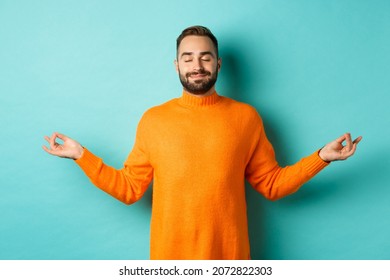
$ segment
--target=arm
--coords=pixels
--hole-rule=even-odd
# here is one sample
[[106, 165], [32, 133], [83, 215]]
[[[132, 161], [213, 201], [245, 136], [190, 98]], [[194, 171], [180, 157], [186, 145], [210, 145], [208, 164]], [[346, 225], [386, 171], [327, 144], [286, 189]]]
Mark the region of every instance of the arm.
[[[43, 146], [43, 149], [50, 154], [60, 157], [74, 159], [76, 162], [95, 185], [104, 191], [121, 201], [127, 204], [133, 203], [141, 198], [152, 180], [153, 169], [150, 165], [146, 156], [136, 143], [132, 152], [129, 156], [123, 168], [119, 170], [107, 165], [99, 158], [83, 147], [76, 141], [60, 133], [54, 133], [51, 137], [46, 136], [45, 139], [49, 143], [49, 147]], [[64, 142], [61, 144], [56, 141], [57, 137]]]
[[[344, 160], [353, 155], [359, 142], [363, 138], [359, 137], [352, 142], [350, 134], [346, 134], [324, 146], [321, 150], [316, 152], [292, 165], [284, 167], [280, 167], [276, 161], [273, 148], [266, 137], [263, 128], [262, 130], [256, 148], [247, 167], [246, 174], [247, 179], [255, 189], [264, 195], [267, 199], [276, 200], [295, 192], [305, 183], [312, 178], [332, 161], [337, 160]], [[343, 141], [346, 141], [346, 146], [342, 145]]]

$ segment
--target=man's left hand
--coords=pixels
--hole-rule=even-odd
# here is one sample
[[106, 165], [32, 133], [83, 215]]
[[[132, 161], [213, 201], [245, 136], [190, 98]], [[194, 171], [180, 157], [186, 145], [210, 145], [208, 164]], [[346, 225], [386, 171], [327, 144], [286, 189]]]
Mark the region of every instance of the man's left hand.
[[[357, 148], [357, 144], [361, 141], [362, 137], [360, 136], [353, 141], [352, 140], [350, 133], [346, 133], [335, 140], [329, 143], [322, 148], [319, 153], [320, 158], [326, 162], [330, 162], [340, 160], [345, 160], [354, 154]], [[342, 143], [345, 142], [345, 145]]]

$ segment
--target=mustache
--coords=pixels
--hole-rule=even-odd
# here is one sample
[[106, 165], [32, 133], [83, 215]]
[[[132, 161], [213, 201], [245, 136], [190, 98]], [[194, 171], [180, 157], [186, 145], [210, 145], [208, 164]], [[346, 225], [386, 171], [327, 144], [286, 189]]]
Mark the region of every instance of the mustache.
[[191, 76], [192, 75], [199, 75], [197, 74], [206, 75], [211, 75], [211, 72], [204, 70], [198, 70], [200, 71], [195, 71], [187, 73], [186, 76], [187, 78]]

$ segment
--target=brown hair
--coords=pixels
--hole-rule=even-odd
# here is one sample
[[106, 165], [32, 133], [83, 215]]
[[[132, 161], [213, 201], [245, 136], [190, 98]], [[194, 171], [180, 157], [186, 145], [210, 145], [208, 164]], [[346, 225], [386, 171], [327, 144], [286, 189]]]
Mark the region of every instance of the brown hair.
[[187, 36], [191, 35], [200, 36], [205, 36], [209, 38], [210, 38], [214, 45], [216, 51], [217, 57], [218, 59], [218, 42], [216, 38], [209, 29], [203, 26], [192, 26], [183, 30], [181, 34], [178, 37], [176, 41], [176, 47], [177, 51], [178, 51], [181, 41]]

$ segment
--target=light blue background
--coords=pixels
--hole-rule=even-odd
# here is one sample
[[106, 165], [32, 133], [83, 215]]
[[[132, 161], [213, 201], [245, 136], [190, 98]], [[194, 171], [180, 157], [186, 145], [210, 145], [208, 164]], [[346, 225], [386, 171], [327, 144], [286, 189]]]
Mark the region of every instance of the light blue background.
[[294, 195], [276, 202], [268, 202], [248, 186], [248, 206], [252, 259], [390, 259], [390, 134], [389, 130], [390, 72], [390, 1], [288, 0], [218, 1], [14, 1], [0, 0], [0, 122], [1, 126], [0, 171], [0, 259], [149, 259], [149, 230], [152, 189], [139, 202], [128, 207], [95, 188], [73, 161], [49, 156], [41, 148], [44, 136], [59, 131], [76, 139], [111, 165], [120, 168], [132, 147], [137, 123], [145, 109], [181, 95], [181, 87], [173, 66], [176, 36], [187, 26], [201, 24], [210, 27], [219, 39], [223, 66], [217, 86], [218, 93], [252, 104], [263, 116], [267, 133], [275, 148], [280, 165], [291, 164], [347, 131], [364, 137], [355, 156], [347, 161], [333, 163]]

